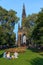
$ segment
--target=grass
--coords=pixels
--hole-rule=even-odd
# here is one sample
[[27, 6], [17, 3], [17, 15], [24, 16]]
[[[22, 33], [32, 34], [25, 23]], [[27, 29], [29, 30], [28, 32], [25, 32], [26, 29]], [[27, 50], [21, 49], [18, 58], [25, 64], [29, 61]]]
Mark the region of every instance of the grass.
[[5, 50], [1, 50], [0, 53], [0, 65], [43, 65], [43, 55], [42, 55], [39, 53], [34, 52], [30, 50], [26, 50], [26, 52], [24, 53], [19, 53], [19, 55], [18, 59], [10, 59], [12, 60], [4, 59], [2, 56], [2, 55], [4, 51]]

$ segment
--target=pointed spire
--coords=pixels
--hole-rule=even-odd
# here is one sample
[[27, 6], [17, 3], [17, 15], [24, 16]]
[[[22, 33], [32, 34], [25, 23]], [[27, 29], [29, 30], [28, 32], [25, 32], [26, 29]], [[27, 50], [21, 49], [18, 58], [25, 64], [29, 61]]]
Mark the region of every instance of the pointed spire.
[[25, 9], [25, 4], [23, 2], [23, 9]]
[[22, 14], [22, 18], [25, 18], [26, 17], [25, 6], [23, 3], [23, 9]]

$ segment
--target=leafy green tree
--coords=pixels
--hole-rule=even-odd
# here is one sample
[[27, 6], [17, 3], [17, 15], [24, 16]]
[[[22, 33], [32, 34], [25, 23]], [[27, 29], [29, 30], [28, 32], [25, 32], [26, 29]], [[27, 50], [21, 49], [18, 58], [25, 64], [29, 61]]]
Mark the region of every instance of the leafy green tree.
[[19, 18], [15, 15], [18, 13], [12, 10], [8, 11], [5, 9], [1, 7], [0, 8], [0, 32], [1, 30], [0, 35], [0, 45], [5, 45], [3, 44], [9, 45], [9, 46], [14, 44], [15, 42], [16, 37], [15, 39], [15, 33], [13, 32], [15, 24], [16, 23], [18, 22]]
[[32, 35], [33, 41], [36, 45], [40, 45], [43, 46], [43, 11], [42, 9], [40, 13], [39, 11], [37, 22], [36, 20], [36, 26], [34, 28]]
[[31, 35], [34, 28], [35, 23], [36, 24], [35, 20], [36, 21], [38, 17], [38, 14], [31, 14], [33, 15], [28, 15], [28, 17], [26, 17], [23, 21], [23, 26], [24, 26], [27, 33], [28, 40], [30, 37], [31, 39]]

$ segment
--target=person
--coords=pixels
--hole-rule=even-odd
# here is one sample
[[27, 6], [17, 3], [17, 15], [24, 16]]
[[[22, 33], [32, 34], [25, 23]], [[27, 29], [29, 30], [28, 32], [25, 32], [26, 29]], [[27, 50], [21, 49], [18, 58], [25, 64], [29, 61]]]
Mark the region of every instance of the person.
[[7, 52], [6, 57], [9, 59], [11, 59], [10, 54], [10, 52]]
[[18, 58], [18, 53], [16, 51], [14, 54], [14, 58]]
[[14, 59], [14, 55], [12, 55], [11, 58]]
[[4, 58], [6, 58], [6, 52], [4, 52], [3, 57]]

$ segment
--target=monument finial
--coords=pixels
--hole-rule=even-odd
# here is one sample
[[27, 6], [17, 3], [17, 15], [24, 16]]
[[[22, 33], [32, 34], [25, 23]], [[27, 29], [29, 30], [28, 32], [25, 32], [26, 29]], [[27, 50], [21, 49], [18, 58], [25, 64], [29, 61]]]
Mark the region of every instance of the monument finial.
[[23, 2], [23, 9], [22, 14], [22, 18], [25, 18], [26, 16], [25, 5]]

